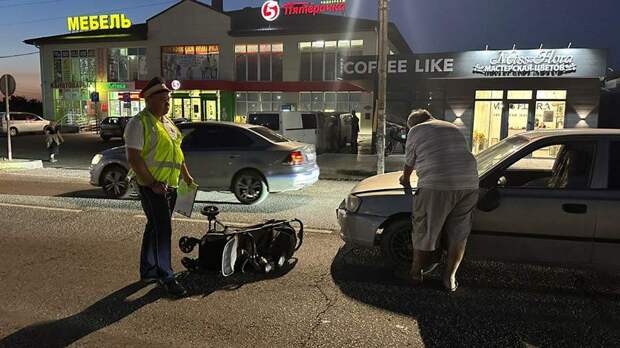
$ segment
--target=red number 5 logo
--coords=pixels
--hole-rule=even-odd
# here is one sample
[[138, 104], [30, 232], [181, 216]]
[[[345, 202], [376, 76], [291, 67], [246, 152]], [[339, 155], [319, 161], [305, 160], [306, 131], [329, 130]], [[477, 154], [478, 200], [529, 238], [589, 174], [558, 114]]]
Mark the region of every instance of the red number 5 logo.
[[262, 9], [261, 12], [264, 19], [268, 21], [274, 21], [279, 17], [280, 13], [280, 7], [277, 1], [275, 1], [269, 0], [271, 1], [267, 1], [262, 5]]

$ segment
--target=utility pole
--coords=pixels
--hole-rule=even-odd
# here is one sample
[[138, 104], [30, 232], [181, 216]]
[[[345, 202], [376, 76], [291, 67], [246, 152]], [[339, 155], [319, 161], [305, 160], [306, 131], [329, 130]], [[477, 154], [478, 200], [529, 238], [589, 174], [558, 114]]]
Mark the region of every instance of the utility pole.
[[387, 83], [387, 71], [388, 45], [388, 0], [378, 0], [379, 6], [379, 20], [378, 43], [378, 88], [377, 111], [378, 122], [377, 129], [376, 145], [377, 157], [377, 174], [385, 174], [385, 147], [386, 125], [386, 105]]

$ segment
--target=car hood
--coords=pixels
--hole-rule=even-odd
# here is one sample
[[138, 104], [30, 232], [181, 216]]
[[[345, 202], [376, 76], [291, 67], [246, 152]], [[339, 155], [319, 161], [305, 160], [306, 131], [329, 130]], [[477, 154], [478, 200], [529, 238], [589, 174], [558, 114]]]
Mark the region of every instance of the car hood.
[[[375, 191], [396, 190], [402, 190], [403, 186], [399, 184], [399, 179], [403, 172], [402, 171], [398, 171], [370, 177], [362, 181], [355, 186], [351, 192], [351, 193], [355, 194], [366, 193]], [[415, 187], [417, 184], [417, 177], [414, 172], [410, 179], [412, 187]]]

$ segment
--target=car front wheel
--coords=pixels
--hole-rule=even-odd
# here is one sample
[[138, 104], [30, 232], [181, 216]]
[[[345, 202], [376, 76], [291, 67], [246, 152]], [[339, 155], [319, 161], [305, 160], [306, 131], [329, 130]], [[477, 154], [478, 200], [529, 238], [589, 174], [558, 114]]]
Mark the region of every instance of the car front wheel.
[[260, 203], [266, 199], [269, 193], [267, 185], [265, 180], [260, 173], [252, 170], [246, 170], [248, 171], [243, 171], [236, 175], [233, 181], [232, 187], [234, 195], [241, 203], [248, 205], [255, 205]]
[[128, 191], [129, 185], [127, 178], [127, 171], [126, 169], [116, 165], [107, 168], [103, 171], [101, 179], [101, 185], [106, 195], [111, 198], [122, 198], [126, 195]]
[[381, 237], [380, 246], [383, 255], [389, 265], [398, 269], [406, 269], [410, 267], [412, 263], [413, 257], [412, 230], [412, 223], [410, 219], [399, 219], [388, 224], [384, 229]]
[[18, 135], [19, 133], [17, 129], [17, 128], [12, 127], [10, 130], [10, 135], [14, 137]]

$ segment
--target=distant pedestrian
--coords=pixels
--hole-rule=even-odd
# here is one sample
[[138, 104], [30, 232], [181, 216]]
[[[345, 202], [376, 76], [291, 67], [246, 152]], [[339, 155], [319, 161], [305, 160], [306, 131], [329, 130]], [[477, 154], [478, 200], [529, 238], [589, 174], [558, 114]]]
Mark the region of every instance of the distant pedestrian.
[[59, 153], [60, 145], [64, 143], [64, 139], [61, 134], [59, 124], [55, 121], [51, 121], [49, 125], [45, 130], [46, 136], [45, 140], [46, 148], [48, 149], [49, 157], [49, 161], [52, 163], [58, 162], [56, 157]]
[[412, 218], [413, 262], [410, 275], [414, 282], [421, 283], [424, 274], [429, 272], [437, 266], [441, 249], [441, 241], [447, 244], [448, 255], [443, 277], [443, 286], [450, 291], [455, 291], [458, 286], [456, 279], [456, 273], [464, 255], [467, 240], [471, 231], [472, 213], [477, 203], [479, 183], [476, 160], [469, 150], [464, 136], [456, 125], [451, 123], [434, 119], [427, 110], [417, 110], [410, 115], [407, 124], [411, 129], [407, 137], [404, 172], [399, 181], [404, 187], [410, 187], [410, 176], [415, 168], [418, 179], [417, 188], [413, 201]]
[[352, 111], [351, 128], [351, 150], [353, 154], [357, 154], [358, 152], [358, 143], [359, 127], [359, 123], [360, 121], [356, 114], [355, 110]]

